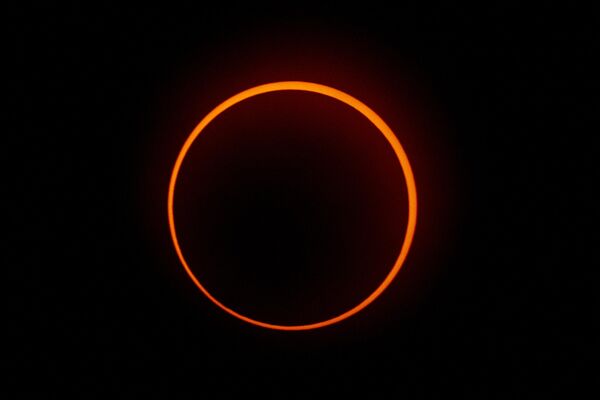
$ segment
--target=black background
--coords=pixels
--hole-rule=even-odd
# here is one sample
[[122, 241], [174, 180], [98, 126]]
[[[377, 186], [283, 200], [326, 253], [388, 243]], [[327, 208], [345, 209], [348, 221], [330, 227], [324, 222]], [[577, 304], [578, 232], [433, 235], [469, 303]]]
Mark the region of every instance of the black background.
[[[316, 7], [298, 4], [265, 9], [228, 7], [77, 7], [20, 9], [7, 14], [8, 42], [9, 145], [2, 149], [10, 177], [4, 191], [16, 204], [5, 211], [12, 240], [5, 251], [7, 271], [17, 278], [5, 284], [8, 294], [8, 379], [39, 390], [182, 390], [196, 395], [234, 391], [291, 397], [301, 392], [330, 393], [459, 394], [491, 397], [576, 387], [586, 350], [571, 294], [580, 292], [581, 278], [567, 266], [576, 264], [580, 248], [565, 240], [576, 234], [573, 209], [567, 200], [585, 181], [570, 174], [563, 153], [585, 123], [570, 109], [578, 100], [572, 91], [591, 26], [565, 13], [514, 8], [456, 9], [450, 4], [440, 8]], [[406, 264], [393, 285], [369, 308], [340, 324], [309, 332], [277, 332], [254, 327], [228, 316], [202, 296], [183, 272], [170, 242], [166, 217], [166, 191], [170, 170], [182, 142], [203, 115], [225, 98], [252, 85], [283, 79], [313, 80], [344, 89], [372, 106], [394, 127], [414, 166], [421, 206], [415, 242]], [[229, 191], [210, 200], [222, 206], [205, 232], [195, 223], [213, 211], [194, 211], [193, 202], [181, 203], [191, 250], [196, 238], [219, 229], [220, 235], [205, 247], [222, 253], [196, 257], [225, 257], [230, 270], [213, 265], [212, 283], [229, 300], [253, 314], [288, 323], [314, 319], [346, 307], [376, 282], [390, 262], [383, 254], [362, 277], [363, 260], [392, 251], [397, 243], [356, 236], [365, 223], [343, 219], [370, 209], [368, 228], [393, 237], [395, 226], [380, 211], [390, 207], [391, 186], [370, 179], [387, 174], [401, 183], [382, 142], [347, 142], [335, 157], [335, 137], [318, 153], [317, 136], [301, 141], [302, 134], [320, 129], [294, 124], [288, 132], [279, 113], [277, 127], [293, 142], [277, 141], [261, 122], [265, 111], [286, 103], [285, 97], [258, 112], [252, 132], [272, 139], [265, 149], [253, 142], [226, 153], [233, 140], [212, 143], [231, 170], [198, 178]], [[303, 260], [335, 259], [335, 245], [354, 251], [360, 243], [367, 243], [358, 257], [317, 268]], [[363, 177], [349, 158], [357, 148], [366, 148], [362, 166], [379, 159]], [[359, 177], [316, 197], [314, 190], [355, 172]], [[359, 197], [366, 187], [376, 188], [381, 197]], [[581, 154], [576, 164], [582, 169], [591, 167], [591, 159]], [[201, 197], [201, 186], [181, 185]], [[331, 124], [345, 111], [330, 111]], [[339, 282], [338, 293], [322, 282]], [[303, 251], [304, 259], [288, 256], [293, 251]], [[356, 130], [350, 122], [340, 132]], [[246, 258], [232, 250], [242, 247]]]

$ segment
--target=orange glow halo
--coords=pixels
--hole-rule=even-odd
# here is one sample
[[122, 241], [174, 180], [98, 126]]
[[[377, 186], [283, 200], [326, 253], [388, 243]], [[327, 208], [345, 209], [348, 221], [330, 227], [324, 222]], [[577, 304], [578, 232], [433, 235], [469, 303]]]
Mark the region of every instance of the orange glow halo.
[[[172, 172], [168, 190], [168, 217], [171, 237], [177, 254], [188, 275], [199, 289], [216, 305], [233, 316], [251, 324], [270, 329], [292, 331], [315, 329], [327, 326], [341, 321], [359, 312], [372, 302], [388, 287], [399, 271], [406, 258], [414, 236], [417, 214], [417, 201], [416, 188], [413, 173], [407, 156], [395, 135], [388, 125], [372, 110], [366, 105], [352, 96], [333, 88], [321, 84], [299, 81], [282, 81], [257, 86], [241, 92], [228, 99], [219, 105], [201, 120], [188, 137], [178, 155]], [[280, 325], [263, 322], [245, 316], [224, 305], [209, 293], [202, 285], [191, 270], [184, 257], [178, 242], [175, 226], [173, 209], [175, 186], [178, 174], [184, 159], [194, 141], [208, 124], [224, 111], [242, 101], [261, 94], [286, 90], [291, 90], [318, 93], [340, 101], [350, 106], [362, 114], [377, 127], [391, 145], [399, 161], [405, 177], [408, 196], [408, 221], [404, 241], [399, 254], [391, 270], [379, 287], [360, 303], [346, 312], [332, 318], [319, 322], [301, 325]]]

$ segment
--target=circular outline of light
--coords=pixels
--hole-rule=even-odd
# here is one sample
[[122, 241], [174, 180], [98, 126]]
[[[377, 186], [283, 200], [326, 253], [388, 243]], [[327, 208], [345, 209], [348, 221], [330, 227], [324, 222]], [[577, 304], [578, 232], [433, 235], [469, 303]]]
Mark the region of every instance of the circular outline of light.
[[[199, 289], [216, 305], [231, 315], [241, 320], [254, 325], [270, 329], [290, 331], [308, 330], [324, 327], [339, 322], [359, 312], [371, 303], [388, 287], [399, 271], [405, 260], [412, 242], [416, 226], [417, 208], [417, 200], [416, 187], [412, 170], [407, 156], [400, 143], [391, 129], [373, 110], [357, 99], [341, 91], [324, 85], [301, 81], [282, 81], [256, 86], [241, 92], [226, 100], [219, 105], [201, 120], [188, 137], [179, 153], [172, 171], [168, 191], [168, 217], [171, 237], [177, 254], [188, 275]], [[345, 103], [359, 112], [378, 128], [392, 147], [399, 161], [405, 177], [408, 197], [408, 218], [404, 241], [399, 254], [392, 268], [382, 283], [364, 300], [349, 310], [332, 318], [314, 323], [298, 325], [280, 325], [259, 321], [243, 315], [226, 306], [209, 293], [199, 281], [191, 270], [184, 257], [178, 242], [174, 221], [173, 206], [176, 180], [183, 161], [193, 142], [210, 122], [227, 109], [242, 101], [258, 95], [277, 91], [303, 91], [321, 94]]]

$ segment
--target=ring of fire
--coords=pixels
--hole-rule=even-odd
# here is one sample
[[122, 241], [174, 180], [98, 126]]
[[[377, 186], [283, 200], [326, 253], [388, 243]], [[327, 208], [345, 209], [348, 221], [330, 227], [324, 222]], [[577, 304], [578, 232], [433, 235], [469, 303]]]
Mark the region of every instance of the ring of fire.
[[[339, 90], [320, 84], [298, 81], [282, 81], [257, 86], [241, 92], [228, 99], [219, 105], [201, 120], [188, 137], [179, 153], [172, 171], [168, 191], [168, 219], [171, 237], [179, 259], [194, 284], [216, 305], [231, 315], [241, 320], [254, 325], [269, 329], [293, 331], [314, 329], [324, 327], [341, 321], [359, 312], [371, 303], [388, 287], [399, 271], [405, 260], [411, 245], [415, 230], [417, 214], [417, 202], [416, 187], [412, 170], [407, 156], [392, 130], [376, 113], [363, 103], [355, 98]], [[366, 298], [357, 305], [345, 312], [332, 318], [314, 323], [299, 325], [279, 325], [256, 320], [243, 315], [226, 306], [209, 293], [196, 277], [185, 260], [178, 241], [175, 226], [173, 209], [176, 180], [183, 161], [192, 144], [208, 124], [224, 111], [238, 103], [255, 96], [276, 91], [300, 91], [311, 92], [327, 96], [346, 104], [362, 114], [381, 132], [394, 150], [404, 174], [406, 183], [408, 200], [408, 219], [403, 243], [398, 256], [392, 268], [381, 284]]]

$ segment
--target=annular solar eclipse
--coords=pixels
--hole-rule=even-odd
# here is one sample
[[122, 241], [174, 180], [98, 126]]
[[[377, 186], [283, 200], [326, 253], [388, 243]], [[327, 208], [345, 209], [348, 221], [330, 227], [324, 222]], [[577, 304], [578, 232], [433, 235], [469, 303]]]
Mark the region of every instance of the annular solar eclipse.
[[[188, 275], [201, 292], [220, 308], [231, 315], [247, 323], [270, 329], [292, 331], [309, 330], [323, 327], [337, 323], [359, 312], [371, 303], [389, 286], [400, 270], [409, 252], [415, 231], [417, 215], [417, 198], [416, 187], [412, 170], [407, 155], [391, 128], [373, 110], [353, 96], [331, 87], [315, 83], [299, 81], [282, 81], [252, 87], [237, 94], [221, 103], [203, 118], [193, 130], [186, 140], [177, 157], [171, 176], [168, 188], [168, 219], [171, 237], [178, 257]], [[319, 94], [346, 104], [369, 120], [380, 132], [385, 138], [395, 153], [405, 178], [408, 201], [408, 218], [403, 243], [396, 260], [384, 280], [374, 291], [360, 302], [341, 314], [328, 319], [307, 324], [297, 325], [281, 325], [247, 317], [222, 303], [207, 290], [192, 271], [180, 247], [178, 239], [174, 214], [174, 201], [177, 179], [182, 164], [190, 148], [195, 140], [212, 121], [223, 112], [236, 104], [258, 95], [280, 91], [301, 91]]]

